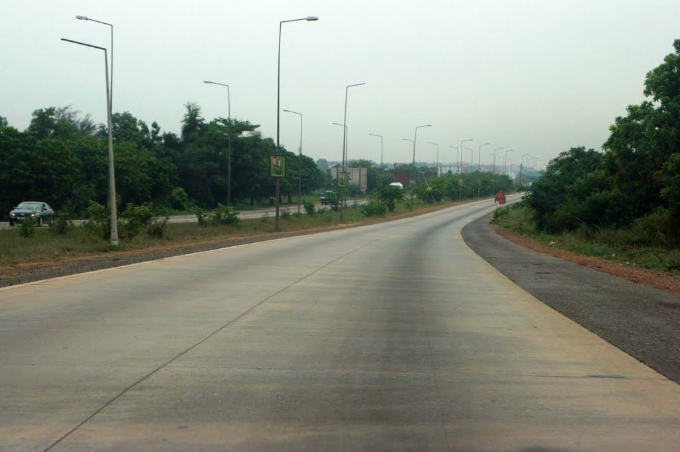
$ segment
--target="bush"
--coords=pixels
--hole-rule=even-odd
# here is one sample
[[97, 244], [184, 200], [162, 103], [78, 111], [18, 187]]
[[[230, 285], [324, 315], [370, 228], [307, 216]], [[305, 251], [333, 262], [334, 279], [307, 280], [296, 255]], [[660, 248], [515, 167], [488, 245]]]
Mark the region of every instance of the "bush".
[[196, 215], [199, 226], [208, 226], [209, 222], [208, 215], [204, 212], [198, 207], [194, 207], [192, 210], [195, 215]]
[[399, 188], [399, 187], [387, 185], [379, 188], [375, 192], [375, 196], [381, 201], [385, 203], [390, 213], [395, 210], [397, 200], [398, 201], [404, 201], [404, 190]]
[[69, 231], [73, 229], [74, 225], [71, 219], [71, 215], [67, 212], [62, 212], [58, 214], [55, 214], [55, 218], [49, 225], [49, 231], [56, 235], [64, 235]]
[[89, 234], [94, 235], [106, 240], [110, 237], [110, 218], [106, 206], [100, 204], [94, 201], [90, 201], [90, 203], [86, 210], [87, 214], [87, 219], [82, 226], [85, 231]]
[[137, 236], [141, 230], [146, 229], [155, 216], [153, 210], [153, 204], [149, 203], [136, 206], [131, 203], [128, 203], [125, 211], [120, 215], [127, 220], [123, 225], [123, 230], [124, 236], [129, 238]]
[[27, 238], [32, 238], [35, 234], [36, 222], [33, 218], [27, 217], [22, 220], [19, 224], [19, 232], [22, 237]]
[[315, 204], [311, 201], [305, 200], [303, 204], [304, 204], [304, 209], [307, 214], [311, 216], [315, 214], [316, 212], [316, 208]]
[[291, 214], [289, 210], [287, 209], [282, 209], [281, 212], [281, 217], [282, 219], [286, 219], [290, 218]]
[[186, 210], [189, 206], [189, 201], [188, 196], [184, 189], [180, 187], [173, 189], [170, 195], [170, 199], [169, 199], [171, 207], [178, 210]]
[[157, 217], [152, 219], [147, 226], [147, 233], [148, 237], [153, 238], [161, 239], [165, 236], [165, 232], [166, 226], [170, 217], [166, 216], [162, 219]]
[[368, 217], [377, 216], [385, 216], [388, 210], [387, 206], [384, 202], [376, 200], [371, 200], [367, 203], [362, 205], [361, 208], [363, 215]]
[[210, 223], [217, 225], [238, 225], [240, 221], [238, 214], [231, 206], [226, 206], [222, 204], [218, 204], [218, 207], [216, 208], [210, 213], [209, 218]]

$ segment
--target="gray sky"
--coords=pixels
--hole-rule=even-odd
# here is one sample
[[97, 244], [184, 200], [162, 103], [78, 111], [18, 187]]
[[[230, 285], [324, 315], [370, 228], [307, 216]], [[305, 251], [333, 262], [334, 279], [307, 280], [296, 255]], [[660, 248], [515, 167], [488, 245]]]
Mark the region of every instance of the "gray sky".
[[[109, 47], [109, 27], [74, 19], [78, 14], [115, 24], [114, 111], [127, 111], [150, 124], [155, 119], [164, 130], [179, 132], [184, 102], [198, 101], [207, 120], [227, 115], [226, 89], [201, 83], [208, 79], [231, 85], [232, 115], [261, 125], [263, 135], [275, 137], [278, 24], [282, 20], [317, 15], [320, 21], [283, 24], [281, 107], [304, 113], [303, 152], [314, 158], [341, 159], [342, 128], [330, 124], [343, 121], [345, 85], [363, 82], [367, 85], [350, 89], [347, 124], [349, 158], [379, 159], [379, 140], [368, 133], [384, 135], [385, 162], [411, 161], [412, 147], [404, 138], [412, 139], [415, 125], [433, 124], [418, 133], [417, 161], [435, 161], [435, 147], [426, 142], [439, 142], [440, 162], [456, 161], [455, 149], [462, 139], [473, 138], [474, 161], [481, 142], [516, 150], [507, 157], [517, 163], [525, 152], [547, 161], [562, 151], [578, 145], [600, 149], [616, 116], [624, 115], [627, 105], [641, 102], [645, 74], [672, 52], [672, 41], [679, 37], [680, 0], [528, 0], [524, 1], [288, 0], [135, 0], [0, 0], [0, 114], [19, 130], [27, 128], [33, 109], [69, 105], [103, 123], [105, 119], [103, 58], [99, 52], [59, 41], [64, 37]], [[298, 150], [299, 118], [293, 114], [281, 113], [281, 142], [290, 150]], [[482, 164], [491, 161], [490, 145], [482, 149]]]

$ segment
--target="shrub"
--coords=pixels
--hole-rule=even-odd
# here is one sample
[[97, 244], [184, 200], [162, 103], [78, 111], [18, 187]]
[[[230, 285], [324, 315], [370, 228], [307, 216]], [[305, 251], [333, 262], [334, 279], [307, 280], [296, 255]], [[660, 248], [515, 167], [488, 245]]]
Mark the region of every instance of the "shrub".
[[184, 189], [180, 187], [173, 189], [170, 195], [170, 199], [169, 199], [171, 207], [178, 210], [186, 210], [189, 206], [189, 201], [188, 196]]
[[106, 206], [100, 204], [94, 201], [90, 201], [90, 203], [86, 210], [87, 214], [87, 219], [82, 226], [85, 231], [89, 234], [97, 236], [107, 240], [110, 235], [110, 218]]
[[376, 200], [371, 200], [367, 203], [362, 205], [361, 208], [363, 215], [368, 217], [375, 216], [385, 216], [388, 210], [387, 206], [384, 202]]
[[19, 232], [22, 237], [27, 238], [32, 238], [35, 234], [36, 222], [33, 218], [27, 217], [22, 220], [19, 224]]
[[316, 212], [316, 208], [315, 204], [311, 201], [305, 200], [304, 203], [304, 208], [306, 213], [311, 216], [315, 214]]
[[282, 209], [281, 212], [281, 218], [284, 219], [288, 219], [291, 215], [290, 211], [287, 209]]
[[49, 231], [56, 235], [64, 235], [73, 228], [73, 224], [70, 213], [66, 212], [62, 212], [58, 214], [55, 214], [55, 218], [49, 225]]
[[210, 223], [217, 225], [238, 225], [240, 221], [238, 214], [232, 207], [223, 205], [224, 204], [218, 204], [218, 206], [210, 213], [209, 218]]
[[404, 190], [395, 186], [391, 186], [387, 185], [380, 188], [376, 190], [375, 195], [379, 200], [385, 203], [389, 211], [389, 212], [393, 212], [396, 206], [396, 201], [404, 201]]
[[196, 215], [198, 223], [201, 226], [208, 226], [209, 222], [208, 215], [204, 212], [198, 207], [194, 207], [192, 210], [195, 215]]
[[169, 217], [165, 216], [163, 219], [156, 217], [151, 220], [147, 226], [147, 235], [151, 238], [155, 238], [159, 239], [165, 237], [165, 231], [166, 227]]
[[123, 225], [123, 232], [126, 237], [134, 237], [138, 235], [141, 230], [146, 229], [154, 217], [153, 204], [149, 203], [136, 206], [131, 203], [128, 203], [125, 211], [120, 215], [127, 220]]

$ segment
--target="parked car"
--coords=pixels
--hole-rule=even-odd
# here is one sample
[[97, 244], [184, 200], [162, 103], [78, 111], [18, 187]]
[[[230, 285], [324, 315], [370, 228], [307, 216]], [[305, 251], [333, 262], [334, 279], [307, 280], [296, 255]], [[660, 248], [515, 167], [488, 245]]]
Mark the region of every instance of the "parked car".
[[26, 202], [22, 202], [10, 212], [9, 217], [10, 217], [9, 222], [10, 226], [14, 226], [14, 224], [27, 218], [33, 219], [38, 225], [42, 225], [44, 223], [52, 223], [54, 216], [54, 211], [47, 203], [34, 201], [28, 201]]
[[320, 201], [322, 205], [328, 205], [333, 203], [334, 201], [336, 196], [335, 192], [331, 191], [326, 191], [320, 195]]

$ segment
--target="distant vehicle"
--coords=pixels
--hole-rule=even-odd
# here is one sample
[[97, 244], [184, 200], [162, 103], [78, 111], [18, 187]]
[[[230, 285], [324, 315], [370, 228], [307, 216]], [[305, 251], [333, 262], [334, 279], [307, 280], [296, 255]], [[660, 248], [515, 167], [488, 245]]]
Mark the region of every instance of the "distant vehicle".
[[334, 201], [336, 197], [335, 192], [331, 191], [326, 191], [320, 195], [320, 201], [322, 205], [326, 205], [330, 204]]
[[10, 218], [9, 222], [10, 226], [14, 226], [14, 224], [28, 218], [32, 219], [40, 226], [44, 223], [48, 222], [51, 223], [54, 216], [54, 211], [47, 203], [32, 201], [28, 201], [26, 202], [22, 202], [14, 209], [9, 214]]
[[393, 182], [395, 183], [390, 183], [389, 186], [394, 187], [398, 187], [396, 188], [402, 189], [404, 188], [402, 183], [398, 182]]

